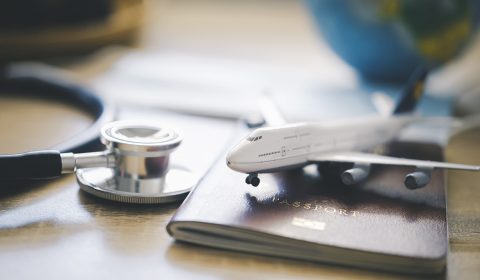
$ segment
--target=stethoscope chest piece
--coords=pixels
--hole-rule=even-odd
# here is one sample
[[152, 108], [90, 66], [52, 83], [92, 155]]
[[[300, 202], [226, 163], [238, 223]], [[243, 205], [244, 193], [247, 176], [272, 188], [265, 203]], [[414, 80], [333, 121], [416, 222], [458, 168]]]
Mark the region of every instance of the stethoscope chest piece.
[[117, 121], [106, 125], [101, 129], [102, 136], [101, 140], [107, 147], [107, 151], [111, 160], [107, 167], [84, 168], [76, 170], [76, 176], [81, 189], [91, 194], [102, 198], [121, 202], [141, 204], [149, 204], [164, 203], [182, 200], [197, 182], [196, 177], [189, 169], [179, 166], [169, 164], [169, 155], [180, 145], [182, 138], [178, 133], [171, 129], [161, 127], [154, 123], [129, 121]]

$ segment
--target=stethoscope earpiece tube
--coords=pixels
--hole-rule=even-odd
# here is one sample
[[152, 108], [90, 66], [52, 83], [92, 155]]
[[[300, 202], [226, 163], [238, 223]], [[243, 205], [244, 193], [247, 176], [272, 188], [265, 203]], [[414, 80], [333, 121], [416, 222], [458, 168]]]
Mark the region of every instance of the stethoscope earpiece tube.
[[0, 155], [0, 180], [33, 179], [44, 179], [57, 177], [62, 174], [62, 162], [60, 152], [56, 151], [36, 151], [34, 152], [30, 152], [18, 154], [4, 155]]

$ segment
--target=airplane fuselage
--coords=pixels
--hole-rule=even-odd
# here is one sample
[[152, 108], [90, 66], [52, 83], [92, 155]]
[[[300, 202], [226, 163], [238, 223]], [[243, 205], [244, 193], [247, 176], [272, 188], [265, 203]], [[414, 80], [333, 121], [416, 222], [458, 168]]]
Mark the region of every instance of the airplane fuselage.
[[324, 123], [301, 123], [278, 127], [258, 128], [231, 150], [227, 157], [227, 163], [230, 168], [236, 171], [251, 174], [273, 172], [300, 167], [309, 163], [308, 159], [310, 155], [343, 151], [362, 151], [371, 150], [377, 146], [391, 141], [403, 127], [418, 118], [410, 114], [391, 117], [378, 117], [364, 118], [346, 122]]

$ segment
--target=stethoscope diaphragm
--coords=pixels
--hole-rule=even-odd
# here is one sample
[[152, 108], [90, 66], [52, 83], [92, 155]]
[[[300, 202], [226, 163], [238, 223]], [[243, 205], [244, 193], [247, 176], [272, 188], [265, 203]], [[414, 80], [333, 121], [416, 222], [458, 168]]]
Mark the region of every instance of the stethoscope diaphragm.
[[79, 184], [82, 190], [99, 197], [122, 202], [131, 203], [149, 204], [170, 202], [180, 200], [191, 190], [198, 180], [194, 173], [182, 166], [170, 166], [170, 155], [181, 143], [182, 139], [179, 133], [171, 129], [146, 121], [116, 121], [105, 125], [101, 130], [101, 140], [107, 147], [105, 151], [85, 153], [61, 153], [57, 151], [40, 151], [0, 156], [0, 178], [8, 180], [19, 180], [54, 178], [62, 174], [75, 172]]
[[177, 166], [171, 166], [167, 173], [161, 178], [155, 179], [137, 179], [117, 177], [114, 168], [95, 168], [78, 170], [76, 174], [77, 182], [82, 190], [93, 195], [101, 198], [120, 202], [138, 204], [157, 204], [173, 202], [183, 200], [197, 182], [196, 176], [188, 169]]
[[167, 203], [183, 199], [196, 183], [196, 177], [189, 169], [179, 166], [169, 166], [169, 155], [181, 144], [182, 138], [180, 134], [172, 129], [168, 128], [146, 121], [117, 121], [105, 125], [101, 131], [101, 139], [108, 149], [114, 156], [115, 163], [109, 167], [83, 168], [76, 171], [77, 180], [82, 190], [102, 198], [121, 202], [143, 204]]

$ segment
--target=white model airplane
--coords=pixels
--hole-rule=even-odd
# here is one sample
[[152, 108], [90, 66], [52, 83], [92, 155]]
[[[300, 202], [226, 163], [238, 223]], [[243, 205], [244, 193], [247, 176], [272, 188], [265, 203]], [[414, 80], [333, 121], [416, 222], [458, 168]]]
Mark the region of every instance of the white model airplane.
[[423, 92], [423, 87], [427, 74], [426, 70], [421, 69], [416, 71], [409, 81], [402, 97], [390, 116], [359, 119], [352, 121], [331, 124], [327, 123], [303, 123], [274, 127], [258, 128], [231, 150], [227, 156], [227, 166], [236, 171], [248, 174], [245, 182], [254, 186], [260, 185], [259, 173], [267, 173], [302, 167], [309, 164], [350, 163], [354, 166], [341, 174], [341, 179], [344, 184], [349, 185], [360, 182], [368, 176], [370, 169], [370, 165], [391, 165], [416, 167], [416, 171], [406, 175], [404, 183], [407, 188], [414, 189], [426, 186], [430, 180], [431, 173], [434, 168], [455, 169], [474, 171], [480, 171], [480, 166], [399, 158], [364, 152], [375, 148], [392, 140], [402, 128], [409, 124], [420, 120], [421, 118], [412, 114], [416, 104]]

